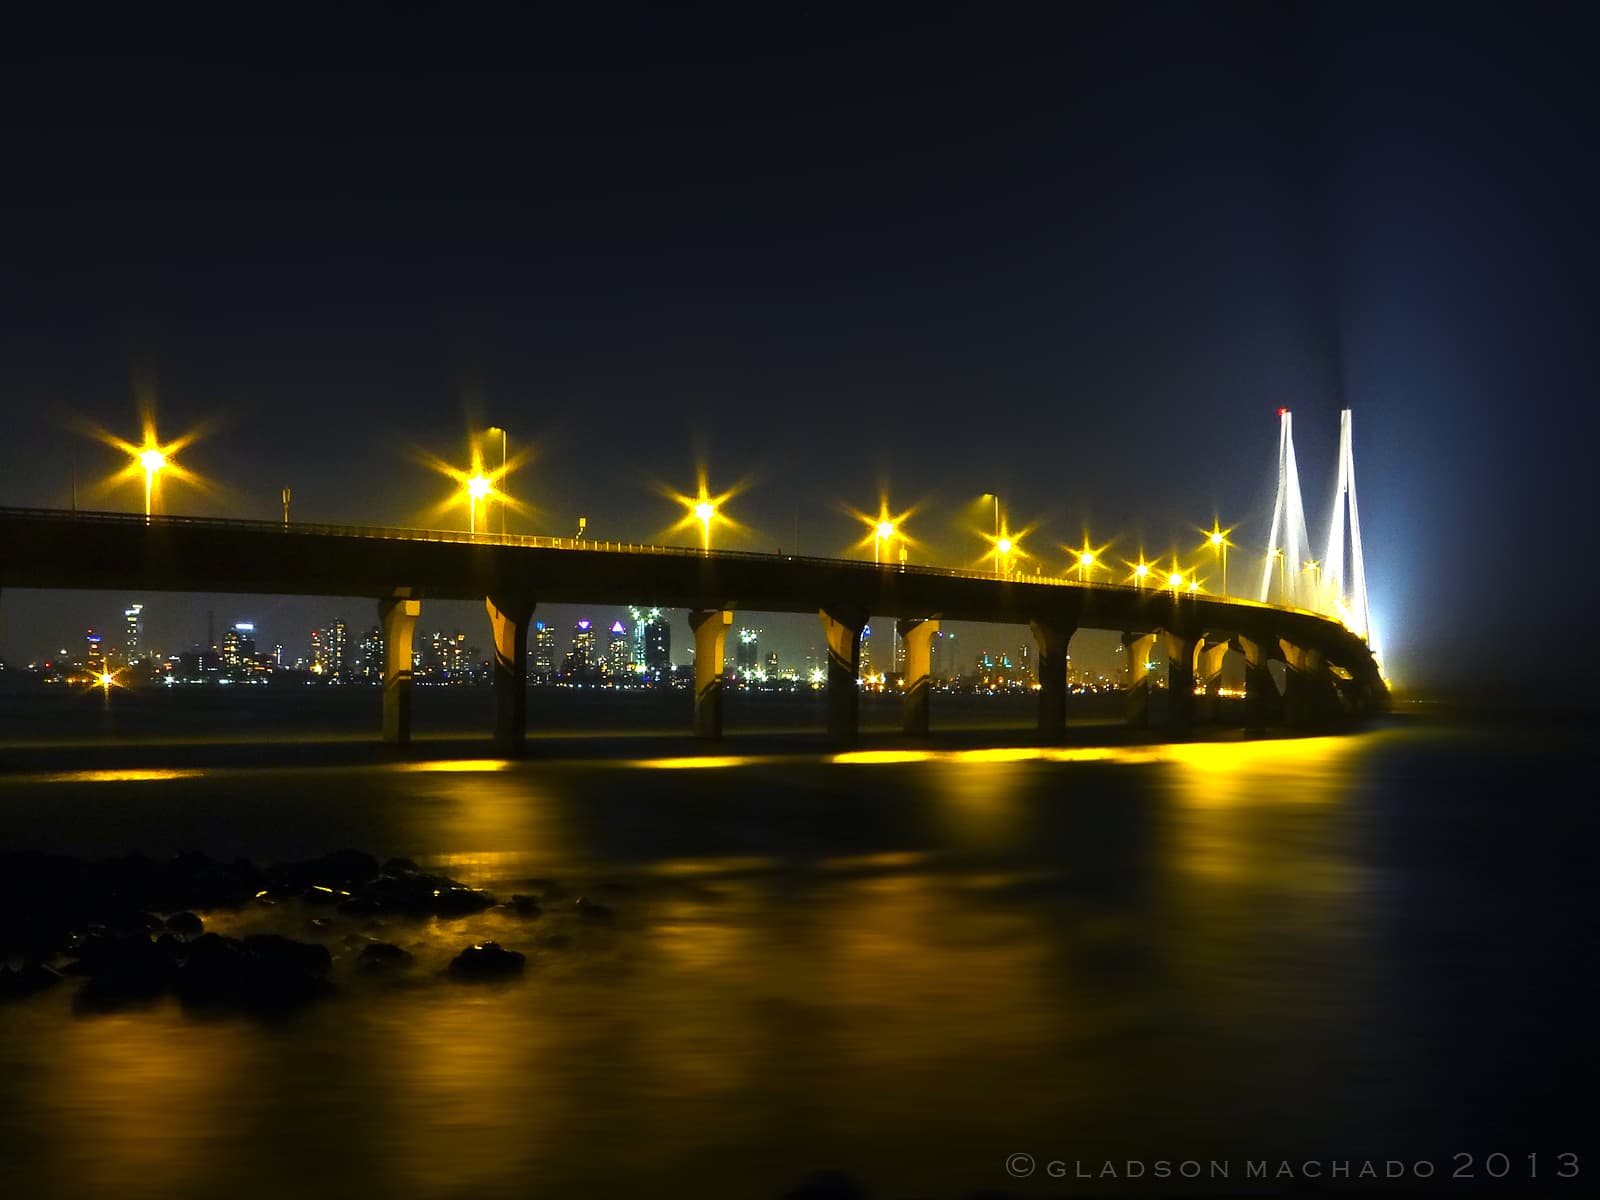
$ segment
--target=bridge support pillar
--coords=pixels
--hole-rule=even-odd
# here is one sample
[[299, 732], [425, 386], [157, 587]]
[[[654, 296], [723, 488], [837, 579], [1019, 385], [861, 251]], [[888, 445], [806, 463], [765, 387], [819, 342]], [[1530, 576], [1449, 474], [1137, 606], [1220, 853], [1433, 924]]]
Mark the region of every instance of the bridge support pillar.
[[896, 624], [904, 652], [902, 730], [907, 734], [921, 736], [928, 734], [930, 727], [931, 688], [931, 642], [940, 629], [939, 620], [923, 619], [902, 619]]
[[414, 628], [420, 614], [421, 600], [395, 597], [378, 600], [378, 614], [384, 642], [385, 662], [382, 703], [382, 734], [385, 744], [405, 746], [411, 741]]
[[694, 731], [699, 738], [720, 739], [723, 733], [723, 691], [725, 667], [725, 642], [733, 617], [732, 610], [691, 610], [689, 620], [695, 640], [695, 676]]
[[1294, 728], [1310, 728], [1327, 719], [1338, 706], [1331, 670], [1322, 653], [1316, 649], [1302, 648], [1281, 638], [1279, 644], [1286, 664], [1284, 705], [1287, 722]]
[[1220, 715], [1221, 700], [1220, 696], [1224, 661], [1229, 648], [1228, 641], [1207, 641], [1198, 649], [1196, 657], [1196, 682], [1205, 688], [1207, 699], [1206, 719], [1216, 720]]
[[1245, 728], [1247, 732], [1260, 733], [1265, 731], [1278, 706], [1279, 697], [1268, 666], [1269, 656], [1267, 643], [1239, 634], [1235, 639], [1245, 659]]
[[844, 605], [820, 609], [819, 615], [828, 645], [828, 732], [830, 740], [839, 745], [853, 745], [859, 736], [859, 667], [861, 635], [868, 622], [868, 613], [860, 606]]
[[485, 606], [490, 621], [494, 646], [494, 684], [496, 696], [495, 745], [500, 752], [509, 757], [520, 756], [525, 749], [527, 693], [527, 642], [529, 627], [535, 607], [534, 599], [513, 594], [498, 594], [486, 597]]
[[1167, 728], [1175, 736], [1187, 735], [1193, 724], [1195, 704], [1194, 688], [1196, 660], [1200, 639], [1194, 635], [1163, 629], [1162, 634], [1163, 647], [1168, 660]]
[[1032, 619], [1029, 624], [1037, 646], [1037, 678], [1039, 685], [1037, 713], [1037, 729], [1041, 741], [1059, 741], [1064, 737], [1067, 711], [1067, 663], [1069, 642], [1076, 628], [1058, 619]]
[[1122, 637], [1128, 680], [1126, 694], [1126, 717], [1128, 726], [1142, 728], [1148, 725], [1149, 719], [1150, 686], [1148, 661], [1156, 640], [1155, 633], [1140, 634], [1125, 632]]

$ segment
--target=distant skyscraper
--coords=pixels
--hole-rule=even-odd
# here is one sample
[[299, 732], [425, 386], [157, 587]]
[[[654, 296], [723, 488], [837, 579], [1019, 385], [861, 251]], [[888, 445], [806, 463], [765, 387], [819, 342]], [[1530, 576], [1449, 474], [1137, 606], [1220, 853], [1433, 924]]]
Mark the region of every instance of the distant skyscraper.
[[85, 657], [85, 667], [90, 674], [97, 677], [106, 670], [105, 654], [102, 644], [102, 637], [92, 628], [85, 633], [86, 652]]
[[741, 675], [751, 672], [760, 664], [759, 647], [760, 629], [740, 628], [736, 650], [736, 668]]
[[311, 640], [312, 660], [312, 671], [326, 680], [346, 679], [350, 666], [347, 643], [347, 632], [343, 620], [335, 618], [326, 628], [313, 631]]
[[595, 635], [592, 622], [585, 618], [575, 623], [571, 646], [564, 660], [562, 673], [567, 676], [588, 676], [596, 670]]
[[142, 603], [134, 603], [125, 610], [124, 617], [125, 621], [124, 650], [127, 663], [137, 662], [144, 653], [142, 632]]
[[871, 626], [863, 626], [860, 642], [858, 675], [863, 677], [871, 673], [870, 639], [872, 634]]
[[234, 676], [248, 671], [254, 664], [255, 651], [254, 626], [252, 622], [237, 622], [224, 634], [220, 648], [220, 660], [223, 669]]
[[608, 673], [614, 681], [628, 681], [632, 676], [630, 639], [625, 625], [619, 618], [610, 628], [610, 639], [607, 656]]
[[334, 619], [329, 631], [329, 646], [331, 657], [332, 677], [342, 680], [348, 678], [349, 664], [346, 626], [342, 619]]
[[671, 671], [670, 640], [670, 626], [665, 614], [658, 608], [643, 610], [635, 608], [629, 611], [633, 620], [634, 660], [636, 666], [642, 667], [645, 677], [653, 681], [658, 680]]
[[428, 640], [428, 654], [427, 673], [435, 678], [436, 682], [454, 685], [464, 685], [471, 682], [471, 662], [467, 650], [464, 633], [435, 631]]
[[535, 621], [531, 646], [532, 670], [535, 677], [544, 680], [551, 679], [554, 667], [554, 633], [544, 621]]
[[381, 628], [375, 625], [370, 627], [360, 643], [357, 676], [368, 682], [383, 682], [385, 668], [385, 647]]

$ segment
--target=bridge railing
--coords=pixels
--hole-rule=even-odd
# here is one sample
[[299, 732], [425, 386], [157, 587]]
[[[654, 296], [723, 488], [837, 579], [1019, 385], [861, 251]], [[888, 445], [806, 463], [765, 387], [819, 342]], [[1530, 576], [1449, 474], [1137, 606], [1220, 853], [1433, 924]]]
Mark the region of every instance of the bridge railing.
[[[689, 547], [546, 535], [479, 533], [464, 531], [169, 515], [149, 516], [118, 512], [0, 507], [0, 520], [7, 518], [132, 527], [189, 528], [463, 544], [499, 547], [608, 552], [769, 562], [777, 560], [822, 568], [861, 570], [869, 567], [864, 561], [822, 556], [783, 555], [723, 549], [708, 551]], [[962, 578], [1087, 589], [1155, 592], [1161, 589], [1106, 582], [1084, 582], [1066, 577], [1017, 572], [998, 576], [992, 571], [902, 563], [870, 564], [875, 571], [951, 578]], [[1279, 611], [1294, 611], [1332, 621], [1326, 614], [1239, 598], [1197, 593], [1203, 599]]]

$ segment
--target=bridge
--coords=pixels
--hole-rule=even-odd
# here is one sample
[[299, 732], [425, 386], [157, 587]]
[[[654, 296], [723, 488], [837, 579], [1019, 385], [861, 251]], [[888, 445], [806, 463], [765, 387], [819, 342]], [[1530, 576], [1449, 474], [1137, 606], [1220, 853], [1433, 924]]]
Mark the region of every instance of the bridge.
[[[0, 592], [13, 588], [142, 590], [373, 597], [384, 636], [383, 738], [401, 746], [410, 740], [413, 632], [424, 602], [437, 599], [483, 601], [495, 646], [496, 744], [507, 755], [521, 752], [526, 734], [527, 643], [530, 624], [538, 603], [578, 603], [687, 609], [695, 641], [694, 730], [705, 738], [721, 737], [726, 637], [736, 611], [817, 613], [827, 640], [827, 727], [835, 743], [851, 744], [858, 730], [860, 644], [869, 617], [895, 618], [905, 649], [903, 729], [910, 734], [928, 733], [931, 708], [930, 650], [941, 620], [1027, 624], [1037, 644], [1038, 734], [1045, 741], [1061, 737], [1068, 712], [1067, 655], [1070, 638], [1080, 627], [1120, 631], [1126, 651], [1129, 720], [1147, 721], [1152, 683], [1147, 663], [1158, 640], [1167, 656], [1167, 728], [1181, 737], [1194, 721], [1196, 690], [1217, 691], [1229, 649], [1245, 657], [1245, 724], [1257, 729], [1279, 716], [1296, 725], [1312, 725], [1334, 714], [1366, 712], [1382, 705], [1388, 692], [1368, 640], [1339, 617], [1307, 608], [1167, 589], [891, 564], [546, 537], [20, 508], [0, 509]], [[1268, 668], [1273, 659], [1284, 663], [1285, 685], [1281, 695]]]

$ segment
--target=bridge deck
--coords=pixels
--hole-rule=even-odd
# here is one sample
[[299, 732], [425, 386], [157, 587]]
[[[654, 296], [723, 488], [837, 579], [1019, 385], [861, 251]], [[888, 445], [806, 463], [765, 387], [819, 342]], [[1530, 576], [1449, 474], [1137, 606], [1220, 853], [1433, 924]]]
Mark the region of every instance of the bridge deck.
[[464, 532], [12, 508], [0, 509], [0, 588], [74, 588], [464, 599], [510, 594], [543, 603], [576, 603], [803, 613], [849, 604], [877, 617], [924, 618], [1130, 630], [1169, 629], [1218, 637], [1240, 634], [1271, 643], [1280, 637], [1322, 652], [1330, 661], [1363, 678], [1376, 672], [1366, 643], [1340, 624], [1320, 614], [1239, 599], [1039, 576], [996, 577], [989, 573], [935, 567], [524, 535], [470, 534]]

